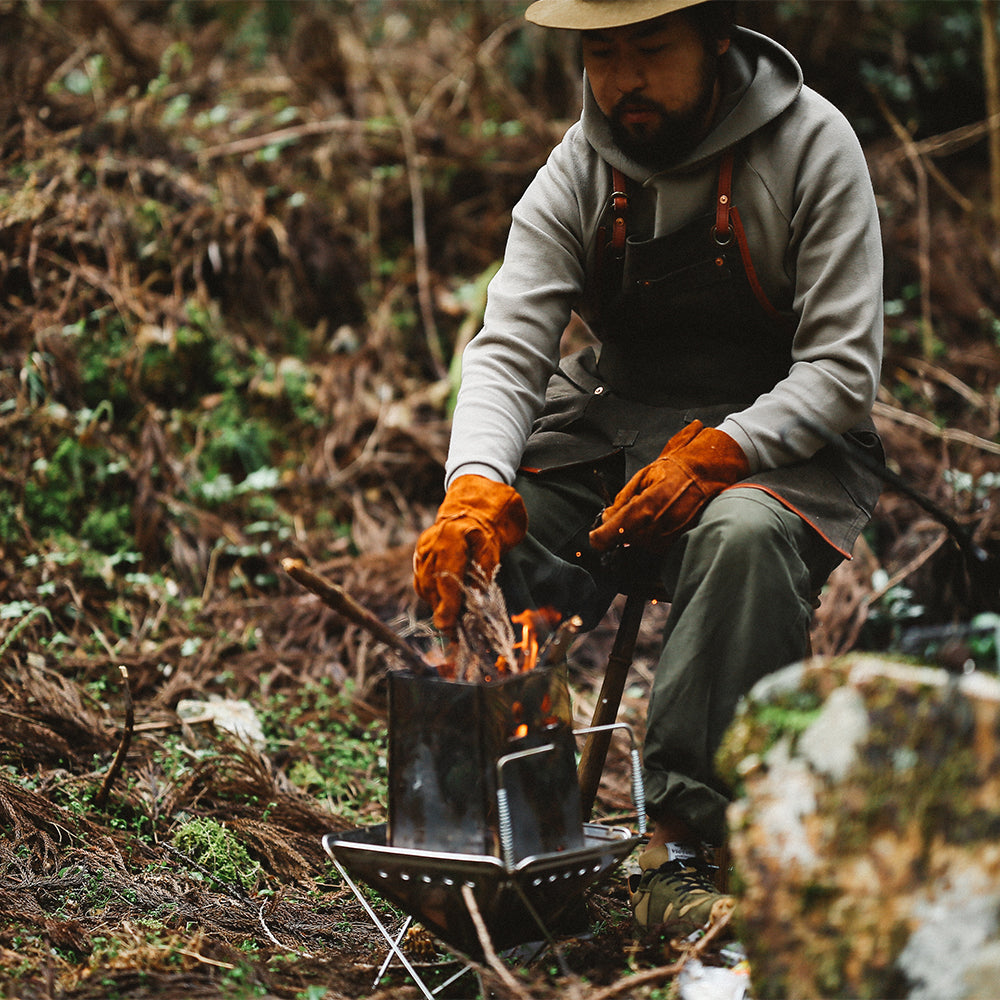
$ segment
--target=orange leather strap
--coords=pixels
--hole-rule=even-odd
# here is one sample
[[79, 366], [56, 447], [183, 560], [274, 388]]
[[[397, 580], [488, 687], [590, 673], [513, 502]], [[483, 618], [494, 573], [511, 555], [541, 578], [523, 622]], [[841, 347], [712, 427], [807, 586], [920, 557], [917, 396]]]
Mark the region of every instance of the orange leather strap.
[[730, 219], [730, 214], [732, 198], [732, 184], [734, 164], [734, 157], [733, 150], [729, 149], [724, 155], [720, 164], [716, 206], [716, 217], [713, 235], [717, 243], [721, 245], [727, 245], [733, 239], [733, 229]]
[[625, 244], [627, 223], [626, 219], [628, 206], [627, 181], [624, 174], [617, 168], [612, 169], [613, 188], [611, 199], [613, 213], [612, 230], [610, 244], [619, 252], [623, 250]]

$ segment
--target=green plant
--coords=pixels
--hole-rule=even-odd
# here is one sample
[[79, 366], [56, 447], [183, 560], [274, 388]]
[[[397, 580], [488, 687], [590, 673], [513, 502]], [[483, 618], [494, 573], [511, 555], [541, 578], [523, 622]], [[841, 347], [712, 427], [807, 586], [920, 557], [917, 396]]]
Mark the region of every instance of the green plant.
[[973, 618], [971, 624], [970, 649], [977, 663], [984, 665], [989, 664], [995, 673], [1000, 674], [1000, 615], [990, 612], [985, 612]]
[[956, 469], [945, 469], [942, 473], [942, 478], [951, 485], [956, 494], [969, 496], [978, 503], [987, 498], [991, 491], [1000, 490], [1000, 473], [992, 472], [985, 472], [978, 476]]
[[238, 886], [244, 889], [250, 889], [257, 883], [262, 873], [261, 866], [254, 860], [232, 831], [221, 823], [211, 818], [194, 818], [179, 826], [172, 837], [172, 845], [189, 857], [203, 870], [209, 873], [214, 880], [224, 886]]
[[202, 423], [206, 433], [207, 444], [199, 458], [199, 468], [203, 477], [198, 489], [205, 499], [211, 499], [211, 484], [223, 477], [228, 477], [229, 483], [265, 468], [271, 465], [271, 449], [278, 437], [278, 431], [265, 420], [248, 416], [242, 396], [232, 390], [227, 390], [214, 408], [203, 416]]
[[868, 620], [866, 624], [891, 636], [894, 642], [898, 638], [904, 624], [920, 618], [925, 614], [925, 608], [916, 602], [914, 590], [899, 583], [888, 587], [889, 577], [884, 569], [877, 569], [872, 578], [872, 586], [878, 596], [869, 609]]
[[325, 986], [317, 985], [310, 985], [303, 991], [296, 994], [296, 1000], [322, 1000], [327, 995], [328, 991]]
[[358, 719], [351, 706], [351, 687], [336, 688], [332, 680], [324, 679], [291, 692], [278, 691], [260, 711], [262, 725], [270, 744], [284, 746], [291, 757], [288, 772], [289, 779], [300, 788], [324, 800], [334, 813], [354, 821], [368, 820], [381, 815], [387, 798], [386, 733], [384, 722], [364, 723]]
[[112, 553], [128, 548], [130, 544], [132, 519], [130, 506], [132, 494], [124, 463], [105, 446], [89, 443], [84, 436], [66, 434], [56, 442], [50, 457], [35, 460], [24, 484], [24, 512], [26, 521], [36, 539], [44, 539], [61, 531], [72, 535], [101, 552]]
[[62, 335], [75, 348], [80, 364], [81, 379], [84, 397], [88, 405], [96, 407], [108, 400], [121, 418], [132, 409], [127, 369], [130, 352], [132, 348], [131, 338], [124, 322], [119, 316], [103, 308], [91, 312], [76, 322], [63, 327]]
[[246, 962], [241, 962], [232, 968], [224, 971], [221, 977], [221, 985], [226, 995], [240, 998], [261, 997], [266, 995], [268, 991], [264, 984], [258, 981], [255, 971], [252, 965]]
[[21, 537], [22, 531], [18, 516], [19, 501], [12, 490], [3, 487], [0, 491], [0, 545], [12, 543]]
[[24, 601], [16, 601], [0, 606], [0, 620], [19, 619], [4, 638], [0, 650], [0, 659], [4, 656], [10, 646], [35, 618], [45, 616], [51, 623], [52, 617], [48, 609], [43, 606], [36, 606]]

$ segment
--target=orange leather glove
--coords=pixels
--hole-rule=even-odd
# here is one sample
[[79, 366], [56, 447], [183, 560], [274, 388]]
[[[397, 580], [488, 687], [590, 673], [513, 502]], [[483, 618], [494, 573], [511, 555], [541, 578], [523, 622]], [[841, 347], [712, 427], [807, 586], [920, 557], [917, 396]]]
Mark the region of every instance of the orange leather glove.
[[503, 554], [523, 539], [527, 528], [527, 515], [522, 499], [512, 487], [478, 475], [469, 474], [457, 477], [448, 489], [434, 523], [419, 536], [414, 556], [414, 585], [418, 595], [432, 605], [434, 625], [447, 632], [455, 628], [461, 609], [466, 575], [473, 564], [479, 567], [487, 580], [491, 577]]
[[593, 547], [602, 551], [623, 543], [641, 546], [651, 551], [663, 552], [689, 526], [707, 502], [728, 486], [748, 476], [750, 471], [744, 452], [730, 436], [695, 420], [670, 439], [658, 458], [637, 472], [618, 494], [612, 505], [603, 511], [601, 525], [590, 532], [589, 539]]

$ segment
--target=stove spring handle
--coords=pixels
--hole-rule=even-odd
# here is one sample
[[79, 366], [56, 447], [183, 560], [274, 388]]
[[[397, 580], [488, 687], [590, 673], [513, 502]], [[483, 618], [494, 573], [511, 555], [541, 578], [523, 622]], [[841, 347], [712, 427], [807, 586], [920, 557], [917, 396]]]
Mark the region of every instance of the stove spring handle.
[[632, 796], [637, 813], [637, 822], [638, 830], [640, 837], [646, 833], [646, 807], [644, 783], [642, 773], [640, 753], [636, 745], [634, 733], [631, 726], [622, 722], [617, 722], [604, 725], [574, 730], [572, 735], [579, 736], [601, 731], [607, 731], [615, 729], [624, 729], [629, 733], [630, 743]]
[[503, 780], [503, 769], [508, 762], [555, 750], [554, 743], [511, 753], [499, 758], [496, 765], [497, 777], [498, 830], [500, 838], [502, 857], [506, 871], [511, 874], [515, 869], [515, 863], [513, 841], [513, 827], [506, 787]]

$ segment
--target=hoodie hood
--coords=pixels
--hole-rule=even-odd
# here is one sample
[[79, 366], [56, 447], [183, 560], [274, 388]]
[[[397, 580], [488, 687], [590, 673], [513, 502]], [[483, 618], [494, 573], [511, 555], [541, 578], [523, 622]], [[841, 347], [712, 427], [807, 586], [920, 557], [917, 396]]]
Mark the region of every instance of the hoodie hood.
[[604, 160], [636, 181], [645, 183], [658, 174], [680, 173], [697, 167], [748, 136], [779, 116], [795, 101], [803, 86], [802, 71], [797, 61], [787, 50], [770, 38], [745, 28], [735, 27], [729, 51], [722, 59], [725, 86], [713, 126], [697, 147], [681, 160], [659, 170], [640, 165], [626, 156], [613, 141], [609, 121], [599, 107], [585, 78], [582, 124], [587, 139]]

